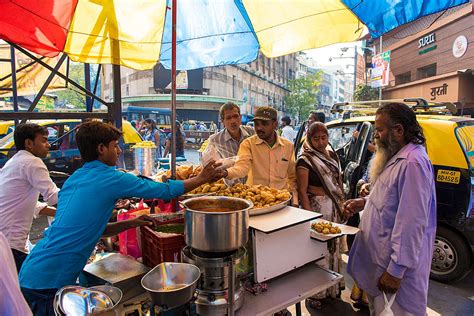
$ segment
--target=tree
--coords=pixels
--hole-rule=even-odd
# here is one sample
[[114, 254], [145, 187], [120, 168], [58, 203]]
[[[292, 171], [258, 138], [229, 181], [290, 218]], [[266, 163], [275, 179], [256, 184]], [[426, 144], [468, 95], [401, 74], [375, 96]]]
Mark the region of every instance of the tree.
[[353, 97], [354, 101], [365, 101], [378, 100], [379, 96], [378, 89], [370, 87], [369, 85], [362, 85], [362, 84], [357, 86], [356, 90]]
[[309, 116], [310, 111], [314, 110], [316, 101], [316, 95], [322, 80], [321, 77], [323, 72], [319, 71], [301, 78], [291, 79], [288, 82], [288, 87], [290, 91], [289, 95], [285, 97], [286, 110], [293, 116], [298, 118], [299, 122], [300, 122]]
[[[56, 91], [52, 93], [58, 97], [58, 102], [66, 104], [64, 105], [70, 104], [79, 109], [85, 109], [85, 97], [83, 93], [76, 90], [72, 85], [68, 84], [68, 88], [62, 90]], [[84, 69], [84, 64], [78, 63], [70, 62], [69, 69], [69, 78], [84, 87], [85, 86]], [[90, 75], [93, 77], [93, 74]]]

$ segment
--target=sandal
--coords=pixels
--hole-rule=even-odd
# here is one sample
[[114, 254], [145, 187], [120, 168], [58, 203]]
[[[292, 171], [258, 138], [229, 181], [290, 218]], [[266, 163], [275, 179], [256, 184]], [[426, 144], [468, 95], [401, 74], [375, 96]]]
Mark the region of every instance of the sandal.
[[320, 310], [322, 307], [322, 302], [319, 300], [312, 298], [307, 298], [306, 301], [307, 306], [314, 310]]
[[364, 305], [368, 306], [369, 305], [369, 301], [367, 293], [364, 291], [362, 291], [362, 296], [360, 302]]
[[352, 289], [350, 297], [351, 299], [352, 300], [356, 302], [360, 300], [362, 296], [362, 292], [364, 292], [360, 290], [357, 285], [354, 284], [353, 288]]

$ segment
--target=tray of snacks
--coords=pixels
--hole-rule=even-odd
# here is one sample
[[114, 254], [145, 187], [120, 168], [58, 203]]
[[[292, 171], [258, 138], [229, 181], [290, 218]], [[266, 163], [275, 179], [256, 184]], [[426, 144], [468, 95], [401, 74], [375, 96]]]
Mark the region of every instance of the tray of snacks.
[[325, 219], [317, 219], [311, 223], [311, 238], [323, 242], [331, 240], [346, 235], [356, 234], [359, 230], [358, 228], [342, 224], [340, 224], [324, 220]]
[[212, 183], [208, 183], [204, 184], [185, 194], [180, 197], [181, 200], [191, 198], [210, 195], [216, 195], [217, 191], [225, 190], [227, 187], [223, 179], [221, 179], [217, 181]]
[[261, 185], [250, 185], [238, 183], [231, 187], [227, 187], [216, 192], [215, 195], [242, 198], [250, 201], [255, 205], [249, 212], [250, 216], [266, 214], [279, 210], [287, 206], [292, 196], [287, 190], [280, 190]]

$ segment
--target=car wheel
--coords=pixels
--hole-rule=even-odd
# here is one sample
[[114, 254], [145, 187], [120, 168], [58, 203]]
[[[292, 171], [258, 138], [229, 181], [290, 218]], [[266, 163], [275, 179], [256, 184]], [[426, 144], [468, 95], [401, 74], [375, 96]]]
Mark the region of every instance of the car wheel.
[[437, 281], [446, 282], [456, 281], [462, 279], [469, 271], [471, 263], [471, 251], [463, 239], [458, 234], [451, 230], [444, 227], [438, 226], [433, 251], [430, 278]]

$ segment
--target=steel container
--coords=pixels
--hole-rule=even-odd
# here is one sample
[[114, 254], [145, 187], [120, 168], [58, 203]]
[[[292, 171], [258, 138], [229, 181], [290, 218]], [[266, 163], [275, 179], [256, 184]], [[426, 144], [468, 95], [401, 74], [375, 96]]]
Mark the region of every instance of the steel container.
[[201, 272], [199, 268], [193, 264], [183, 263], [164, 262], [158, 265], [144, 276], [141, 281], [142, 286], [149, 294], [153, 304], [167, 310], [181, 306], [192, 300], [194, 295]]
[[[217, 253], [230, 252], [245, 246], [248, 240], [249, 224], [249, 211], [253, 206], [252, 202], [239, 198], [211, 196], [192, 198], [181, 202], [185, 209], [185, 240], [187, 245], [200, 251]], [[226, 211], [217, 211], [215, 210], [225, 210]]]
[[148, 176], [152, 176], [154, 172], [156, 160], [156, 147], [134, 147], [134, 166], [136, 170], [138, 170], [141, 175]]

